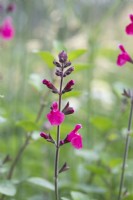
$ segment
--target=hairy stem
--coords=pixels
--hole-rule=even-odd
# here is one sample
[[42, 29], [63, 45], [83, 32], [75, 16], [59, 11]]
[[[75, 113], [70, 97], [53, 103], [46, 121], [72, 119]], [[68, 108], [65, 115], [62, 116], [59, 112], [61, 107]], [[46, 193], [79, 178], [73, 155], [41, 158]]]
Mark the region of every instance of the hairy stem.
[[131, 105], [129, 118], [128, 125], [128, 130], [126, 138], [125, 148], [123, 157], [123, 161], [121, 175], [120, 184], [119, 189], [118, 200], [121, 200], [123, 186], [124, 182], [124, 178], [125, 170], [126, 162], [128, 155], [129, 148], [130, 138], [130, 133], [132, 122], [133, 107], [133, 98], [131, 95]]
[[[59, 156], [60, 141], [60, 126], [57, 126], [57, 135], [56, 146], [55, 161], [55, 175], [54, 173], [55, 177], [54, 176], [55, 180], [55, 200], [58, 200], [59, 199], [58, 188], [58, 173], [59, 169], [58, 171]], [[59, 112], [61, 109], [62, 94], [63, 77], [63, 64], [62, 67], [62, 74], [60, 83], [59, 98]]]

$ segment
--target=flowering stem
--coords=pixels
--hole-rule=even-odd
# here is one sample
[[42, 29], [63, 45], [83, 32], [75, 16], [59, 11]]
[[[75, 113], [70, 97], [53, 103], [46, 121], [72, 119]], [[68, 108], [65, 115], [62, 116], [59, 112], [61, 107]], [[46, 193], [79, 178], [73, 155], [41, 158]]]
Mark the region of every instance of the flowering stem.
[[[57, 200], [59, 199], [58, 188], [58, 170], [59, 156], [60, 141], [60, 126], [61, 125], [57, 126], [57, 134], [56, 147], [55, 162], [55, 199]], [[61, 110], [61, 106], [62, 94], [63, 77], [63, 63], [62, 65], [62, 69], [61, 67], [62, 70], [62, 74], [60, 83], [59, 98], [59, 111]]]
[[119, 191], [118, 200], [121, 200], [122, 190], [124, 182], [124, 177], [126, 162], [128, 155], [129, 148], [130, 138], [130, 133], [132, 122], [133, 107], [133, 97], [131, 94], [131, 105], [129, 119], [128, 126], [128, 130], [126, 138], [125, 148], [123, 158], [122, 170], [121, 175], [120, 184]]

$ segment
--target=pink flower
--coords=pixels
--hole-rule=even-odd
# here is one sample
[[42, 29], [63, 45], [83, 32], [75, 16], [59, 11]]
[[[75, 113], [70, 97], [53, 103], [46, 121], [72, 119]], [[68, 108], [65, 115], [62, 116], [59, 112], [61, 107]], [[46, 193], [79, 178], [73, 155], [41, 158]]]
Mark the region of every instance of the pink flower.
[[12, 19], [9, 17], [7, 17], [3, 22], [1, 26], [0, 27], [0, 36], [5, 40], [9, 40], [13, 39], [14, 35], [15, 35], [15, 31], [12, 23]]
[[119, 45], [119, 47], [121, 51], [121, 52], [118, 56], [117, 60], [117, 64], [118, 66], [122, 66], [127, 62], [131, 62], [132, 63], [133, 62], [131, 58], [127, 52], [125, 50], [123, 45]]
[[51, 107], [51, 112], [47, 114], [47, 117], [49, 121], [51, 124], [51, 125], [55, 126], [53, 125], [58, 126], [59, 125], [64, 121], [65, 117], [64, 113], [58, 110], [58, 103], [57, 102], [53, 102], [52, 106]]
[[131, 14], [129, 15], [131, 22], [131, 23], [126, 26], [125, 30], [128, 35], [133, 35], [133, 14]]
[[74, 148], [79, 149], [83, 147], [82, 142], [82, 137], [78, 132], [78, 130], [82, 128], [82, 125], [81, 124], [77, 124], [74, 129], [74, 130], [71, 131], [67, 136], [64, 142], [65, 143], [70, 142]]

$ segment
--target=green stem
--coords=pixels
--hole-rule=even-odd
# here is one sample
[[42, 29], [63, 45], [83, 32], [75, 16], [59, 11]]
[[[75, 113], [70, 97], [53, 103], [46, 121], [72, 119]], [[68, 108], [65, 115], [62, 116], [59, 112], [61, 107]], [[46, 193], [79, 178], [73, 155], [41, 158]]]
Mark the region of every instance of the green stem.
[[[61, 125], [57, 126], [57, 135], [56, 146], [55, 161], [55, 175], [54, 173], [55, 177], [54, 177], [55, 179], [55, 200], [58, 200], [59, 199], [58, 186], [58, 173], [59, 169], [58, 171], [59, 156], [60, 142], [60, 126]], [[59, 98], [59, 112], [61, 109], [62, 94], [63, 77], [63, 64], [62, 67], [62, 74], [60, 83]]]
[[128, 130], [126, 138], [125, 148], [123, 158], [122, 170], [121, 174], [120, 185], [119, 189], [118, 200], [121, 200], [122, 190], [124, 182], [124, 178], [125, 170], [126, 162], [128, 155], [129, 148], [130, 138], [130, 133], [132, 122], [133, 107], [133, 98], [131, 95], [131, 105], [129, 119], [128, 126]]

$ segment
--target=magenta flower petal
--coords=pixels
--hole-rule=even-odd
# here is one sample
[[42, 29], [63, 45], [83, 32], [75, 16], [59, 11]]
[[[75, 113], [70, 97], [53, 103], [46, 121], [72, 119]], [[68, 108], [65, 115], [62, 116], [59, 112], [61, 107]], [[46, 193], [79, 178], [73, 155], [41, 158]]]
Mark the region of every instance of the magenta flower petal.
[[12, 23], [12, 19], [9, 17], [7, 17], [3, 22], [2, 26], [0, 28], [0, 33], [1, 37], [5, 40], [9, 40], [13, 39], [13, 38], [15, 34], [15, 32], [14, 27]]
[[64, 113], [58, 110], [58, 103], [57, 102], [53, 102], [53, 103], [51, 107], [51, 112], [47, 114], [47, 117], [49, 121], [51, 124], [51, 125], [56, 126], [60, 125], [63, 121], [64, 121], [65, 117]]
[[128, 53], [126, 51], [123, 45], [119, 45], [119, 47], [121, 51], [122, 52], [118, 55], [117, 60], [117, 64], [118, 66], [122, 66], [127, 62], [132, 62], [132, 60]]
[[129, 17], [131, 21], [132, 23], [133, 21], [133, 14], [130, 14]]
[[130, 23], [130, 24], [126, 26], [125, 30], [128, 35], [133, 35], [133, 23]]
[[74, 148], [75, 148], [79, 149], [83, 147], [82, 142], [82, 136], [77, 132], [81, 127], [82, 129], [82, 125], [81, 124], [77, 124], [74, 129], [74, 130], [71, 131], [67, 136], [65, 140], [65, 142], [70, 142]]
[[72, 146], [77, 149], [81, 149], [83, 147], [82, 142], [82, 136], [81, 135], [77, 133], [76, 135], [75, 133], [75, 136], [71, 141]]

